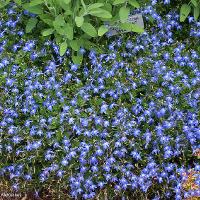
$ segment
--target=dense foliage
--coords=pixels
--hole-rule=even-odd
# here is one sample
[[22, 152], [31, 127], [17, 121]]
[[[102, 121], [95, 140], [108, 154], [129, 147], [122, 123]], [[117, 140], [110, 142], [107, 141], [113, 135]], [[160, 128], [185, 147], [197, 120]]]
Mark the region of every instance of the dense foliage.
[[195, 20], [197, 21], [200, 15], [200, 0], [191, 0], [188, 4], [184, 4], [181, 6], [180, 15], [180, 20], [181, 22], [185, 21], [188, 16], [189, 15], [191, 11], [193, 11], [193, 15]]
[[[72, 48], [76, 52], [78, 52], [81, 46], [89, 49], [95, 44], [91, 42], [91, 38], [93, 38], [104, 35], [109, 30], [105, 23], [114, 24], [118, 23], [118, 26], [122, 29], [126, 29], [131, 30], [135, 32], [143, 32], [143, 27], [127, 22], [128, 17], [131, 9], [140, 7], [138, 2], [135, 0], [113, 0], [107, 1], [101, 0], [95, 1], [97, 0], [55, 0], [33, 0], [29, 1], [17, 1], [18, 5], [36, 15], [30, 17], [29, 21], [27, 22], [26, 29], [27, 33], [31, 32], [36, 27], [42, 31], [42, 35], [45, 36], [53, 35], [56, 40], [56, 42], [60, 47], [60, 55], [63, 56], [66, 51], [68, 46]], [[77, 55], [78, 63], [82, 58], [81, 53]], [[10, 2], [7, 0], [6, 4]]]
[[25, 22], [31, 13], [21, 11], [15, 4], [9, 4], [0, 15], [0, 153], [0, 176], [2, 181], [9, 180], [14, 190], [33, 190], [37, 196], [42, 188], [51, 188], [60, 199], [75, 198], [93, 199], [99, 195], [104, 199], [126, 198], [133, 199], [174, 199], [178, 200], [194, 196], [200, 196], [200, 191], [196, 189], [184, 190], [185, 174], [192, 169], [195, 185], [200, 186], [200, 167], [198, 157], [194, 155], [200, 148], [200, 49], [200, 22], [195, 21], [190, 15], [187, 23], [181, 24], [178, 10], [172, 10], [162, 17], [158, 12], [160, 7], [169, 6], [170, 1], [166, 0], [161, 3], [154, 2], [135, 11], [135, 13], [142, 13], [146, 22], [146, 31], [140, 35], [130, 33], [122, 36], [107, 38], [105, 51], [100, 54], [94, 50], [86, 51], [83, 47], [78, 52], [84, 56], [83, 65], [73, 64], [71, 48], [67, 50], [64, 56], [60, 56], [59, 47], [54, 41], [39, 37], [37, 33], [31, 35], [24, 34]]

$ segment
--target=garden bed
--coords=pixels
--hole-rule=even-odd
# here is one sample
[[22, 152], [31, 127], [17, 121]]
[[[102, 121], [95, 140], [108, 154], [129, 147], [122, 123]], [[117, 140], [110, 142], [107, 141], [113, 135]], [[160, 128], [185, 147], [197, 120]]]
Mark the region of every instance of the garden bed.
[[[16, 2], [5, 6], [0, 14], [0, 194], [0, 199], [9, 199], [8, 195], [12, 195], [11, 199], [75, 199], [130, 200], [139, 199], [143, 200], [174, 199], [197, 200], [200, 196], [199, 151], [200, 145], [200, 22], [188, 12], [184, 19], [183, 13], [179, 14], [181, 7], [184, 2], [178, 1], [174, 4], [166, 1], [141, 1], [139, 8], [137, 4], [127, 10], [126, 6], [137, 1], [129, 1], [124, 4], [117, 1], [111, 5], [111, 11], [100, 0], [96, 6], [107, 11], [100, 11], [109, 18], [111, 13], [120, 13], [117, 19], [120, 27], [127, 27], [124, 31], [112, 36], [105, 25], [99, 26], [103, 20], [95, 20], [100, 15], [90, 17], [79, 15], [74, 25], [74, 35], [76, 42], [81, 38], [80, 43], [72, 43], [68, 33], [63, 37], [61, 29], [66, 25], [58, 25], [58, 17], [53, 22], [55, 30], [50, 31], [52, 25], [50, 21], [44, 26], [40, 14], [33, 14], [27, 4], [29, 12]], [[144, 30], [135, 23], [129, 31], [121, 9], [129, 14], [142, 16], [144, 23]], [[103, 36], [99, 37], [90, 35], [86, 29], [79, 25], [82, 16], [93, 24], [92, 32]], [[184, 6], [192, 12], [200, 3], [195, 7], [194, 2]], [[61, 21], [65, 24], [71, 15], [66, 14]], [[33, 1], [39, 5], [43, 6], [42, 1]], [[92, 2], [85, 0], [86, 6]], [[88, 42], [85, 46], [84, 39]]]

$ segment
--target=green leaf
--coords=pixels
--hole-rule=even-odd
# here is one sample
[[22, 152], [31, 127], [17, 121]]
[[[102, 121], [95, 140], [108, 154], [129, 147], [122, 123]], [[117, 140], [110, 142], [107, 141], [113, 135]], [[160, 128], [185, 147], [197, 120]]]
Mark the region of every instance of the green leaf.
[[196, 7], [198, 6], [198, 2], [195, 0], [191, 0], [192, 4]]
[[60, 15], [57, 16], [53, 22], [53, 25], [57, 33], [59, 33], [61, 35], [66, 35], [66, 31], [65, 27], [66, 29], [66, 24], [64, 18], [64, 16], [60, 14]]
[[51, 35], [54, 31], [54, 29], [52, 28], [48, 28], [50, 29], [46, 29], [42, 31], [42, 35], [45, 36]]
[[59, 15], [55, 18], [54, 25], [57, 26], [64, 26], [65, 24], [64, 16], [60, 14], [61, 15]]
[[0, 1], [0, 8], [2, 8], [9, 4], [10, 0], [5, 0], [7, 1]]
[[82, 26], [84, 21], [84, 17], [82, 16], [78, 17], [77, 15], [75, 18], [75, 20], [77, 27], [81, 27]]
[[104, 9], [110, 12], [112, 12], [112, 5], [110, 3], [106, 3], [103, 8]]
[[78, 55], [76, 56], [72, 56], [72, 60], [74, 64], [81, 64], [83, 59], [83, 56], [82, 55]]
[[39, 5], [30, 7], [29, 4], [30, 3], [25, 3], [27, 4], [23, 4], [23, 8], [26, 10], [27, 10], [31, 13], [41, 15], [39, 14], [43, 14], [43, 9], [42, 5]]
[[113, 6], [114, 5], [122, 4], [126, 2], [126, 0], [116, 0], [113, 2]]
[[95, 9], [89, 12], [88, 14], [98, 17], [104, 18], [108, 19], [113, 17], [112, 16], [110, 12], [106, 10], [100, 8], [96, 8], [98, 9]]
[[71, 42], [70, 40], [70, 44], [71, 48], [75, 51], [78, 51], [80, 49], [80, 45], [78, 40], [72, 40]]
[[122, 22], [126, 22], [128, 18], [130, 12], [130, 8], [125, 7], [121, 7], [119, 11], [119, 15], [121, 23]]
[[29, 4], [30, 7], [32, 7], [43, 3], [43, 0], [31, 0]]
[[128, 3], [134, 7], [136, 8], [140, 8], [140, 7], [139, 3], [135, 0], [129, 0]]
[[26, 28], [26, 33], [30, 33], [33, 29], [33, 27], [34, 29], [38, 21], [36, 18], [30, 18], [27, 23]]
[[42, 21], [50, 26], [54, 26], [53, 25], [54, 18], [49, 14], [43, 14], [39, 15], [39, 16]]
[[[67, 16], [71, 16], [73, 13], [70, 6], [68, 5], [66, 5], [65, 9], [63, 8], [65, 10], [64, 15]], [[63, 6], [62, 5], [62, 7], [63, 7]]]
[[49, 19], [42, 19], [42, 21], [50, 26], [53, 26], [53, 21]]
[[144, 31], [144, 29], [138, 25], [137, 24], [127, 23], [121, 23], [120, 26], [121, 29], [125, 30], [139, 33], [143, 33]]
[[77, 105], [81, 107], [84, 106], [85, 102], [84, 98], [79, 95], [78, 96], [77, 101]]
[[71, 12], [71, 9], [69, 5], [69, 3], [72, 1], [70, 0], [57, 0], [56, 2], [58, 3], [58, 7], [59, 6], [66, 11], [66, 10], [69, 11], [70, 10]]
[[89, 5], [87, 9], [89, 11], [94, 9], [99, 8], [105, 5], [102, 3], [95, 3], [90, 5]]
[[55, 36], [55, 40], [57, 45], [61, 45], [60, 44], [63, 40], [62, 41], [63, 37], [62, 36], [56, 33], [53, 35]]
[[148, 15], [148, 18], [151, 23], [154, 23], [155, 19], [150, 15]]
[[66, 41], [60, 44], [60, 56], [63, 56], [65, 53], [67, 49], [67, 45]]
[[[63, 136], [62, 132], [61, 131], [57, 131], [56, 133], [56, 137], [57, 141], [61, 142], [60, 141], [62, 140]], [[66, 135], [65, 134], [65, 136], [66, 136]]]
[[21, 3], [21, 0], [14, 0], [14, 1], [17, 5], [21, 5], [22, 1]]
[[187, 17], [189, 14], [191, 10], [191, 8], [188, 4], [184, 4], [181, 6], [180, 15], [180, 22], [184, 22]]
[[73, 26], [71, 24], [67, 23], [66, 23], [63, 29], [64, 33], [62, 34], [66, 35], [66, 36], [69, 40], [73, 40], [74, 34], [73, 30]]
[[87, 48], [85, 49], [89, 50], [94, 47], [95, 47], [95, 44], [91, 42], [87, 39], [83, 39], [82, 41], [84, 48]]
[[66, 5], [70, 3], [72, 1], [70, 0], [57, 0], [61, 6], [61, 4], [66, 4]]
[[97, 106], [100, 107], [98, 106], [102, 105], [103, 101], [103, 99], [99, 98], [95, 98], [93, 103]]
[[55, 129], [57, 128], [59, 124], [58, 123], [58, 119], [54, 118], [49, 126], [49, 128], [50, 130]]
[[65, 28], [64, 28], [60, 26], [54, 26], [56, 32], [59, 34], [63, 36], [66, 35], [66, 31]]
[[101, 26], [100, 26], [98, 30], [98, 34], [99, 36], [103, 36], [108, 30], [109, 29], [105, 26], [103, 25]]
[[96, 37], [97, 36], [97, 32], [95, 28], [92, 24], [86, 22], [84, 23], [83, 24], [81, 27], [82, 30], [87, 34], [92, 37]]
[[195, 7], [194, 10], [194, 19], [197, 21], [199, 17], [200, 13], [200, 7]]

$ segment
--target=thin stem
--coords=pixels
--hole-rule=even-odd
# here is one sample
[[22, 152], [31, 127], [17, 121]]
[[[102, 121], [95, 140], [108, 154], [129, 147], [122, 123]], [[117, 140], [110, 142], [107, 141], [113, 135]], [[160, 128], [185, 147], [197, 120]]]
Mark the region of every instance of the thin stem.
[[84, 0], [81, 0], [81, 3], [86, 13], [87, 9], [86, 6], [84, 2]]

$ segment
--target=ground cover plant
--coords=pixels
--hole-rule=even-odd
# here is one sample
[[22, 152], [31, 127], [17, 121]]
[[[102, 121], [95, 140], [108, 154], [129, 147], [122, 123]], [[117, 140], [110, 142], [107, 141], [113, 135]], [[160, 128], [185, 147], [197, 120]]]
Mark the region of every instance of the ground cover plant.
[[[104, 52], [100, 53], [93, 49], [88, 51], [81, 46], [79, 53], [83, 55], [83, 64], [75, 64], [72, 58], [73, 52], [69, 47], [64, 55], [60, 57], [60, 48], [53, 39], [41, 37], [39, 29], [31, 34], [25, 34], [26, 23], [30, 18], [31, 14], [12, 3], [7, 5], [0, 14], [0, 171], [1, 183], [10, 185], [14, 190], [34, 193], [36, 199], [50, 194], [50, 199], [162, 199], [198, 199], [200, 195], [200, 167], [199, 163], [200, 139], [200, 43], [200, 23], [190, 14], [184, 24], [180, 22], [180, 9], [183, 2], [170, 9], [170, 0], [158, 1], [154, 0], [143, 4], [140, 9], [133, 10], [133, 13], [142, 13], [145, 21], [145, 31], [139, 35], [132, 33], [124, 34], [113, 37], [107, 37], [100, 43]], [[192, 181], [193, 187], [187, 183]]]

